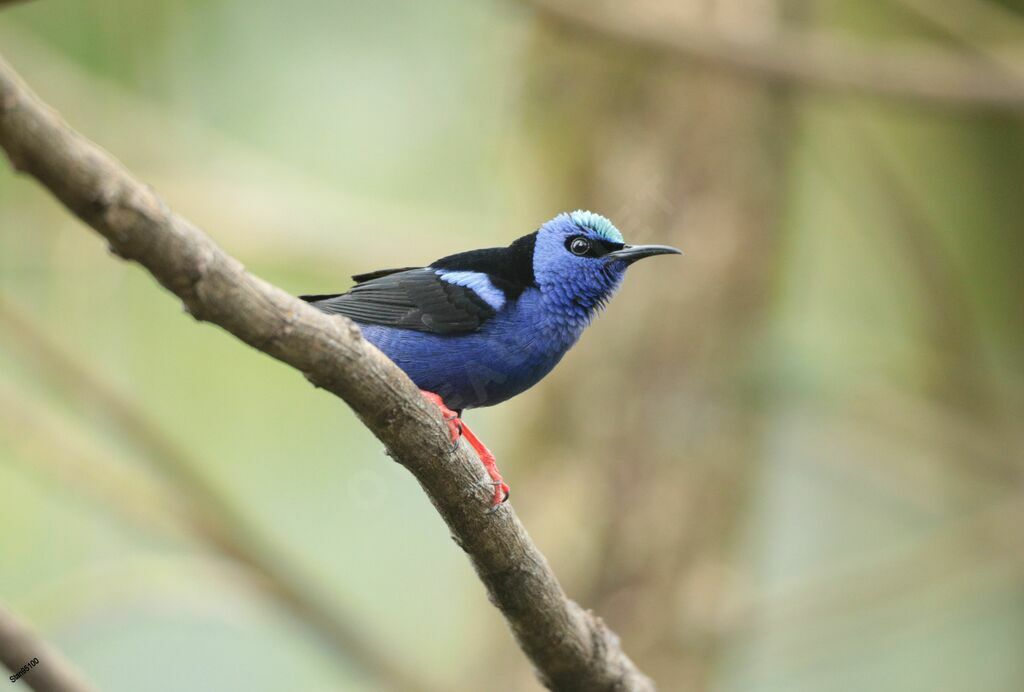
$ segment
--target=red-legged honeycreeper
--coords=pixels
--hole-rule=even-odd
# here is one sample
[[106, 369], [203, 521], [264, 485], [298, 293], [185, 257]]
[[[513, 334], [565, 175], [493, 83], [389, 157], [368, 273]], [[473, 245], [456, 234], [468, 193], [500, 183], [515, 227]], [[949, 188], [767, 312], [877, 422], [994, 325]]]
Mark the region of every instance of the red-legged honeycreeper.
[[628, 267], [639, 259], [666, 254], [681, 254], [678, 249], [659, 245], [627, 246], [620, 231], [604, 216], [583, 210], [558, 215], [534, 232], [517, 240], [507, 247], [476, 250], [449, 256], [422, 267], [383, 270], [352, 277], [357, 285], [346, 293], [301, 296], [324, 313], [342, 314], [357, 322], [366, 338], [392, 359], [443, 412], [455, 442], [463, 435], [476, 451], [494, 483], [494, 508], [506, 500], [510, 492], [495, 464], [495, 458], [460, 419], [464, 409], [495, 405], [527, 390], [546, 376], [569, 350], [619, 286]]

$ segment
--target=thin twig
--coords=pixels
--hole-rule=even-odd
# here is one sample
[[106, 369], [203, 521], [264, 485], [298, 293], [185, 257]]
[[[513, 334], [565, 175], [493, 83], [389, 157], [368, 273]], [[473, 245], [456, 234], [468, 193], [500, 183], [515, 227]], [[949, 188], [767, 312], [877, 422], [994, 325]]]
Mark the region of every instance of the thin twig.
[[197, 465], [144, 411], [144, 407], [124, 396], [105, 379], [53, 342], [31, 318], [0, 296], [0, 322], [8, 339], [26, 355], [42, 363], [40, 370], [74, 396], [100, 411], [115, 425], [123, 438], [131, 442], [165, 479], [180, 510], [178, 514], [204, 543], [255, 573], [257, 580], [294, 616], [338, 655], [354, 663], [380, 683], [399, 690], [426, 690], [430, 687], [409, 672], [387, 651], [371, 642], [352, 616], [341, 613], [302, 576], [285, 568], [291, 561], [252, 527], [196, 469]]
[[555, 24], [617, 42], [623, 42], [720, 67], [731, 69], [776, 82], [820, 88], [847, 90], [918, 100], [1024, 112], [1024, 64], [1008, 70], [968, 56], [937, 49], [914, 49], [869, 47], [847, 37], [789, 30], [762, 37], [735, 35], [710, 27], [662, 20], [651, 13], [632, 11], [624, 4], [606, 3], [596, 10], [592, 4], [559, 0], [519, 0]]
[[215, 323], [251, 346], [297, 369], [316, 385], [342, 398], [388, 449], [392, 457], [414, 474], [451, 530], [454, 540], [466, 551], [494, 603], [500, 608], [519, 644], [546, 685], [557, 690], [653, 690], [653, 684], [622, 651], [617, 637], [600, 619], [567, 598], [543, 555], [535, 546], [509, 504], [493, 515], [486, 512], [490, 495], [482, 466], [463, 444], [453, 455], [445, 426], [437, 409], [423, 400], [415, 386], [402, 371], [362, 337], [357, 325], [344, 318], [323, 314], [250, 273], [190, 222], [173, 213], [152, 190], [135, 179], [118, 161], [66, 125], [53, 110], [41, 103], [7, 64], [0, 59], [0, 142], [15, 169], [34, 176], [72, 211], [106, 238], [113, 253], [141, 264], [182, 301], [187, 311], [199, 320]]
[[37, 692], [95, 692], [95, 688], [83, 678], [79, 671], [31, 628], [0, 602], [0, 662], [15, 676], [27, 665], [31, 666], [18, 680]]

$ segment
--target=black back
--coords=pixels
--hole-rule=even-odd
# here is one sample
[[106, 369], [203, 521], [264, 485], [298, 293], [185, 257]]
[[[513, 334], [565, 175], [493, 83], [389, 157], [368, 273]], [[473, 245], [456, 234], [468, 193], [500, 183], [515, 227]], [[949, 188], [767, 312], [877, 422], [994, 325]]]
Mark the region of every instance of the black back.
[[357, 284], [348, 293], [300, 296], [323, 312], [331, 314], [342, 314], [360, 323], [381, 325], [442, 334], [455, 334], [475, 331], [496, 314], [494, 309], [472, 289], [447, 282], [437, 275], [436, 270], [481, 272], [488, 275], [493, 285], [504, 293], [507, 301], [516, 300], [527, 287], [536, 285], [532, 261], [537, 237], [535, 233], [519, 239], [508, 247], [477, 250], [449, 256], [435, 262], [430, 267], [382, 270], [353, 276]]
[[456, 271], [474, 271], [488, 274], [495, 287], [503, 291], [507, 299], [514, 300], [528, 287], [536, 286], [534, 270], [534, 256], [537, 233], [535, 232], [517, 240], [507, 247], [476, 250], [452, 255], [434, 262], [431, 267]]

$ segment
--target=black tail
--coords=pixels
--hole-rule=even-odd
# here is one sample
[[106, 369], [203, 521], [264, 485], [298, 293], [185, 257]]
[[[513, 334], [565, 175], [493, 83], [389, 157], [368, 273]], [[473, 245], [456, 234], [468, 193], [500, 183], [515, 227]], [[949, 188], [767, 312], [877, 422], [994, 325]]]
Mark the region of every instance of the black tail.
[[355, 275], [351, 278], [358, 284], [365, 283], [373, 280], [394, 274], [421, 268], [422, 267], [404, 267], [406, 268], [388, 269], [380, 270], [368, 273]]
[[331, 294], [309, 295], [302, 295], [297, 297], [303, 300], [310, 303], [315, 303], [324, 300], [337, 297], [344, 294], [338, 293], [340, 294]]

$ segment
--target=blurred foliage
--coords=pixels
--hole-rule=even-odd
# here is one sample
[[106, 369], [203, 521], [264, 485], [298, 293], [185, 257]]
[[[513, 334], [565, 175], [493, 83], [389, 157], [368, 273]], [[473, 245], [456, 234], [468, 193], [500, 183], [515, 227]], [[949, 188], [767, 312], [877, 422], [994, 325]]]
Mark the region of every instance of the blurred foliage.
[[[516, 507], [573, 595], [607, 619], [635, 660], [667, 690], [1018, 690], [1024, 688], [1024, 545], [1021, 541], [1024, 395], [1024, 246], [1024, 129], [1019, 115], [777, 85], [546, 23], [514, 2], [264, 3], [40, 0], [3, 9], [0, 20], [2, 54], [68, 121], [116, 155], [259, 275], [297, 293], [345, 289], [352, 272], [421, 263], [460, 249], [506, 243], [563, 209], [589, 207], [613, 217], [631, 240], [679, 244], [686, 260], [641, 268], [564, 364], [532, 392], [497, 409], [472, 413], [516, 492]], [[161, 426], [202, 474], [378, 647], [440, 689], [537, 689], [527, 665], [423, 494], [348, 411], [290, 370], [187, 318], [145, 274], [119, 262], [33, 183], [0, 169], [0, 297]], [[324, 648], [230, 561], [207, 550], [144, 499], [159, 475], [94, 402], [76, 396], [0, 319], [0, 541], [4, 547], [0, 597], [24, 614], [105, 690], [247, 689], [379, 689], [368, 666]], [[894, 44], [925, 42], [985, 61], [1024, 45], [1024, 4], [926, 0], [787, 2], [760, 0], [643, 1], [630, 11], [673, 11], [713, 28], [768, 32], [789, 24]]]

